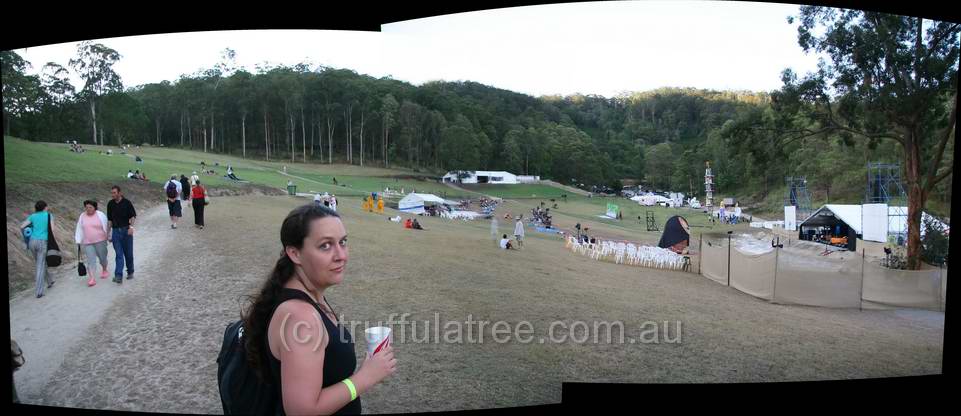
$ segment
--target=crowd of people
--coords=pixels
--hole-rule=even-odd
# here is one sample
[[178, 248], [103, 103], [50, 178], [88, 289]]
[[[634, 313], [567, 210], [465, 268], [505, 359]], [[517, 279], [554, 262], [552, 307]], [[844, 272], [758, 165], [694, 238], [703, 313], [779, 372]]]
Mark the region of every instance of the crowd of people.
[[318, 193], [314, 195], [314, 201], [315, 205], [322, 205], [333, 210], [333, 211], [337, 211], [337, 200], [335, 196], [326, 192], [322, 195]]
[[722, 206], [716, 211], [715, 218], [723, 224], [738, 224], [741, 220], [742, 212], [739, 204], [735, 204], [735, 206], [729, 209], [723, 206]]
[[80, 146], [76, 140], [75, 140], [69, 143], [71, 152], [79, 153], [83, 153], [86, 151], [85, 150], [81, 144]]
[[481, 212], [485, 215], [492, 215], [497, 206], [500, 201], [492, 199], [482, 197], [478, 202], [481, 209]]
[[[109, 276], [107, 256], [107, 243], [112, 243], [116, 254], [113, 282], [123, 283], [123, 274], [125, 267], [127, 273], [126, 280], [132, 279], [134, 275], [133, 240], [134, 230], [137, 214], [132, 202], [124, 197], [120, 187], [115, 185], [111, 189], [111, 198], [107, 205], [107, 213], [100, 211], [98, 203], [91, 199], [83, 201], [83, 210], [78, 219], [75, 230], [74, 239], [78, 247], [78, 252], [84, 253], [90, 276], [87, 285], [92, 287], [97, 283], [94, 277], [98, 270], [101, 280]], [[27, 241], [27, 246], [35, 259], [36, 298], [43, 297], [46, 289], [50, 289], [56, 284], [47, 267], [58, 267], [62, 258], [54, 232], [54, 217], [45, 201], [41, 200], [35, 203], [35, 212], [20, 224], [20, 229]]]
[[384, 203], [383, 196], [376, 193], [372, 193], [364, 197], [362, 204], [362, 210], [370, 212], [384, 213]]
[[552, 217], [550, 213], [550, 208], [541, 208], [546, 204], [543, 202], [541, 202], [540, 206], [537, 206], [531, 210], [532, 217], [531, 218], [531, 224], [541, 226], [547, 228], [552, 228]]
[[147, 179], [144, 173], [143, 173], [139, 170], [134, 171], [132, 170], [128, 170], [127, 177], [128, 179], [132, 179], [144, 181], [147, 181]]

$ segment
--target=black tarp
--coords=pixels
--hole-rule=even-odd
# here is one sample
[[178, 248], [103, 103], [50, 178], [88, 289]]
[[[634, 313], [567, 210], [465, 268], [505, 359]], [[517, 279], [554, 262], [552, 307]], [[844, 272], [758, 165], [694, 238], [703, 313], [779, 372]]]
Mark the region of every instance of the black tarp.
[[[684, 225], [687, 224], [687, 220], [680, 216], [674, 216], [668, 219], [658, 245], [661, 248], [670, 248], [681, 242], [687, 241], [689, 245], [690, 236]], [[683, 220], [684, 224], [682, 224], [681, 220]]]

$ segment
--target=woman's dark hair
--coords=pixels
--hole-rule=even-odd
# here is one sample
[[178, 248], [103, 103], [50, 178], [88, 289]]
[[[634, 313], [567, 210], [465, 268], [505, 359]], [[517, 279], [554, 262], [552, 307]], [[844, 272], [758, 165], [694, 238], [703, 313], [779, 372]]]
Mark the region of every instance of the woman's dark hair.
[[84, 208], [86, 205], [90, 205], [92, 206], [96, 209], [98, 209], [98, 204], [96, 201], [90, 200], [87, 200], [83, 201]]
[[259, 377], [265, 380], [269, 372], [266, 359], [268, 352], [267, 348], [267, 331], [271, 316], [278, 304], [283, 287], [295, 275], [295, 265], [286, 253], [285, 248], [289, 246], [302, 248], [313, 221], [319, 219], [330, 217], [340, 217], [336, 212], [328, 208], [308, 203], [291, 211], [284, 220], [280, 232], [280, 238], [282, 249], [280, 257], [271, 271], [268, 279], [263, 285], [258, 294], [251, 299], [251, 305], [243, 317], [244, 339], [248, 362], [256, 371]]
[[35, 204], [35, 212], [39, 212], [43, 210], [47, 207], [47, 203], [46, 202], [42, 200], [38, 200]]
[[505, 234], [504, 233], [502, 238], [507, 238], [507, 235]]

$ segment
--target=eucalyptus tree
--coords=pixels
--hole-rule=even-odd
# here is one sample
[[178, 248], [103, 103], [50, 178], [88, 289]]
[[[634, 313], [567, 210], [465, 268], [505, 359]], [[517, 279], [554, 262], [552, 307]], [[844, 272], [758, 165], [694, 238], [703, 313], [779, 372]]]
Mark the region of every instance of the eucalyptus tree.
[[389, 167], [388, 151], [390, 130], [394, 123], [394, 116], [398, 110], [399, 105], [393, 95], [388, 93], [381, 99], [381, 112], [383, 120], [382, 124], [383, 132], [382, 136], [383, 156], [383, 162], [385, 167]]
[[[831, 62], [822, 61], [818, 70], [799, 79], [791, 70], [785, 70], [782, 77], [784, 86], [771, 97], [781, 116], [790, 121], [783, 134], [804, 137], [837, 134], [843, 141], [866, 140], [872, 144], [889, 139], [899, 144], [903, 152], [903, 170], [908, 198], [908, 266], [912, 269], [920, 268], [921, 245], [920, 234], [922, 211], [935, 185], [952, 175], [953, 165], [950, 155], [946, 158], [945, 151], [953, 141], [956, 122], [957, 88], [961, 23], [928, 21], [922, 18], [815, 6], [801, 6], [799, 15], [798, 42], [805, 52], [825, 53]], [[809, 128], [808, 120], [814, 121], [816, 128]], [[795, 21], [793, 16], [788, 18], [789, 24]]]
[[122, 57], [118, 52], [102, 44], [85, 41], [79, 44], [77, 48], [77, 56], [69, 61], [69, 65], [74, 68], [85, 83], [81, 94], [88, 100], [90, 108], [93, 142], [97, 145], [97, 122], [96, 103], [98, 98], [106, 94], [123, 90], [123, 85], [120, 77], [113, 69], [113, 65], [117, 63]]
[[39, 83], [39, 80], [30, 81], [30, 76], [24, 72], [32, 65], [13, 51], [0, 51], [0, 79], [2, 79], [2, 100], [5, 134], [10, 136], [12, 119], [21, 115], [29, 107], [30, 83]]

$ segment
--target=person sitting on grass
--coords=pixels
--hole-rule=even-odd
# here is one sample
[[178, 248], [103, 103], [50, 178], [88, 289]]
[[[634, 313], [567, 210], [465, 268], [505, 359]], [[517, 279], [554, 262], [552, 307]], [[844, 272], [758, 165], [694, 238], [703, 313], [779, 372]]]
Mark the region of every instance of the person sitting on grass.
[[227, 167], [226, 176], [230, 179], [238, 181], [241, 179], [235, 175], [231, 166], [228, 163]]
[[420, 224], [417, 220], [418, 219], [414, 219], [412, 223], [412, 228], [416, 230], [424, 230]]
[[503, 234], [499, 244], [502, 249], [513, 249], [514, 247], [509, 239], [508, 239], [506, 234]]
[[140, 179], [136, 177], [132, 170], [128, 170], [127, 177], [129, 179]]
[[412, 220], [409, 218], [404, 221], [404, 227], [407, 229], [412, 229], [413, 227]]

